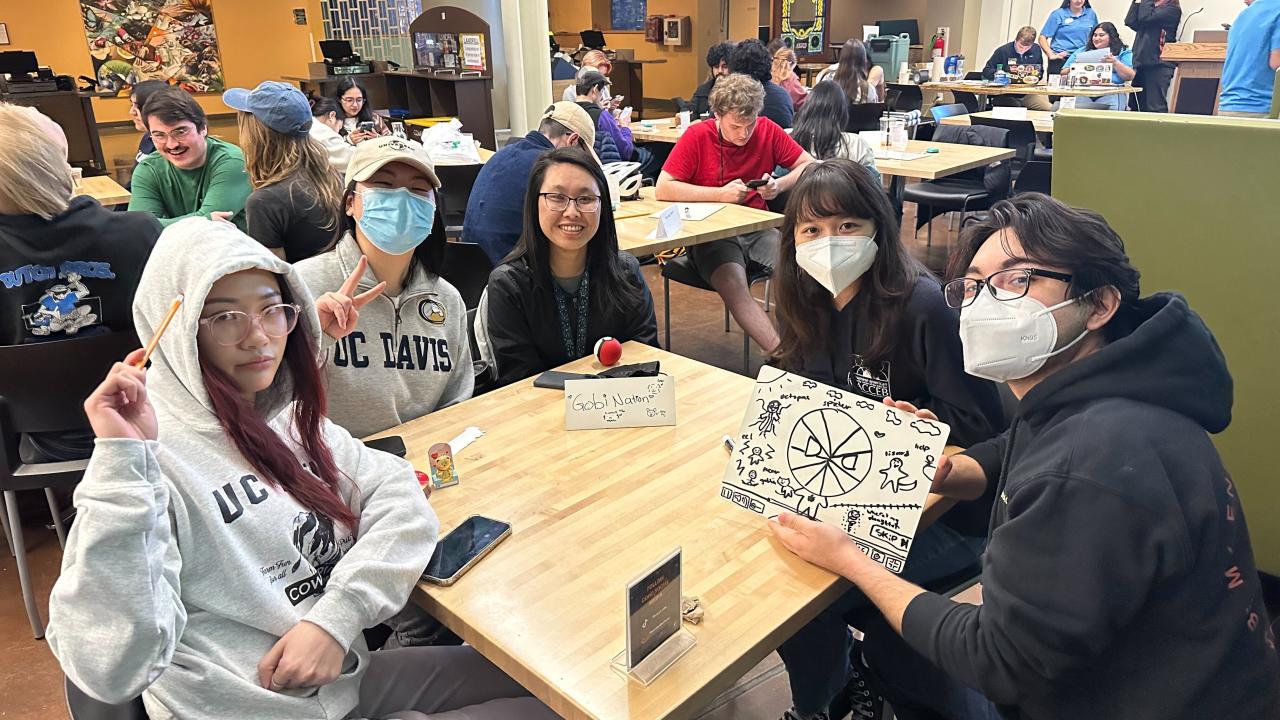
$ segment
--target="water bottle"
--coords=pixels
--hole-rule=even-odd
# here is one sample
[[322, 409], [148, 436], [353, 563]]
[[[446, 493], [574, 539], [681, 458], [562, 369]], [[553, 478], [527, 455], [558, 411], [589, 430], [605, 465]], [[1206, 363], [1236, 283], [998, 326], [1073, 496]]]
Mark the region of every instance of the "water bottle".
[[883, 146], [887, 146], [890, 144], [889, 140], [890, 122], [889, 115], [886, 111], [881, 117], [879, 122], [880, 132], [880, 144]]
[[965, 66], [964, 68], [965, 60], [963, 53], [957, 57], [956, 71], [956, 75], [958, 79], [963, 79], [965, 75]]
[[1008, 74], [1005, 72], [1003, 64], [999, 64], [994, 75], [994, 80], [998, 85], [1007, 86], [1011, 83]]

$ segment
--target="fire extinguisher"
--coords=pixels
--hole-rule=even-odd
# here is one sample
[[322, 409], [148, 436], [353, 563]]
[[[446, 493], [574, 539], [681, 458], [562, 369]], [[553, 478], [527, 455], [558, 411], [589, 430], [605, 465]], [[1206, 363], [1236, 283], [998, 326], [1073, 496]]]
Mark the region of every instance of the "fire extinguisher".
[[940, 34], [936, 34], [933, 37], [931, 57], [933, 58], [940, 58], [943, 56], [944, 48], [944, 36]]

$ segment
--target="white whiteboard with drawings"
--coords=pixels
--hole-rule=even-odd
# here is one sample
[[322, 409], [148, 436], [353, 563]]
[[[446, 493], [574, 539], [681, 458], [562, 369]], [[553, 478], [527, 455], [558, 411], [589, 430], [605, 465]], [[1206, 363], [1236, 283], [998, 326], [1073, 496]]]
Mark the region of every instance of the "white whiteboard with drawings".
[[854, 394], [764, 365], [758, 375], [757, 384], [741, 426], [722, 483], [721, 496], [745, 509], [771, 518], [786, 510], [840, 526], [869, 556], [893, 572], [902, 572], [939, 459], [949, 434], [949, 427], [941, 422], [924, 420]]

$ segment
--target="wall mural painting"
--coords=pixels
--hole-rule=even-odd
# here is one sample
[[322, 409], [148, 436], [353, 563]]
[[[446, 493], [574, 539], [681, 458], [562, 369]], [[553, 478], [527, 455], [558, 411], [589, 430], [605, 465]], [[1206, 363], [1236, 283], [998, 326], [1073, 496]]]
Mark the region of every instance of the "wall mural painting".
[[133, 85], [144, 80], [160, 80], [177, 85], [191, 93], [217, 93], [224, 90], [225, 82], [209, 0], [79, 0], [95, 77], [103, 91], [126, 97]]

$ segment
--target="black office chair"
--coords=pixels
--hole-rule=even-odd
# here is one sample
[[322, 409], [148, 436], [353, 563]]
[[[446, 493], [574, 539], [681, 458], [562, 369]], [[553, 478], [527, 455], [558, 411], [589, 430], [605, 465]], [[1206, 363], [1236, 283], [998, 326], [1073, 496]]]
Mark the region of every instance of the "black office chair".
[[69, 680], [64, 677], [64, 689], [70, 720], [149, 720], [141, 696], [120, 704], [109, 704], [91, 697]]
[[[952, 90], [953, 96], [957, 103], [963, 104], [968, 108], [970, 113], [976, 113], [981, 111], [984, 107], [985, 99], [980, 97], [974, 93], [956, 90]], [[980, 81], [984, 79], [980, 71], [966, 73], [965, 80], [978, 80]]]
[[1035, 159], [1034, 152], [1037, 145], [1036, 133], [1034, 123], [1029, 120], [1015, 120], [974, 116], [970, 119], [972, 125], [1000, 128], [1008, 131], [1009, 146], [1016, 150], [1017, 155], [1012, 170], [1015, 181], [1025, 164]]
[[472, 367], [474, 379], [473, 398], [488, 392], [496, 387], [496, 370], [487, 358], [482, 357], [476, 333], [476, 317], [479, 307], [467, 309], [467, 321], [468, 335], [472, 359]]
[[450, 241], [444, 244], [444, 255], [440, 271], [440, 275], [457, 289], [462, 296], [466, 308], [471, 309], [476, 307], [485, 288], [492, 268], [488, 257], [477, 243]]
[[677, 113], [687, 111], [692, 112], [695, 108], [693, 103], [684, 99], [684, 98], [678, 96], [671, 99]]
[[[673, 281], [699, 289], [715, 292], [714, 288], [704, 281], [693, 265], [691, 260], [686, 254], [661, 262], [661, 273], [663, 278], [664, 296], [664, 315], [665, 349], [671, 351], [670, 283]], [[770, 281], [772, 269], [749, 263], [747, 270], [747, 280], [749, 288], [760, 282], [765, 282], [764, 303], [765, 313], [770, 311]], [[744, 374], [750, 375], [750, 349], [751, 337], [744, 331]], [[726, 333], [730, 331], [730, 314], [726, 304], [724, 312]]]
[[38, 640], [44, 636], [44, 627], [37, 608], [27, 563], [25, 544], [15, 494], [21, 490], [44, 490], [60, 546], [65, 546], [66, 535], [54, 490], [72, 488], [81, 478], [89, 460], [27, 464], [21, 462], [17, 451], [22, 433], [56, 432], [89, 429], [82, 404], [114, 365], [140, 344], [132, 332], [103, 334], [56, 341], [0, 347], [0, 485], [6, 517], [5, 528], [17, 563], [19, 579], [34, 637]]
[[1036, 161], [1026, 163], [1014, 181], [1013, 187], [1015, 195], [1027, 192], [1039, 192], [1047, 195], [1051, 194], [1052, 180], [1052, 164], [1048, 162]]
[[957, 102], [956, 104], [936, 105], [930, 109], [930, 113], [936, 123], [940, 123], [945, 118], [960, 115], [970, 114], [968, 107]]
[[442, 164], [434, 167], [441, 184], [438, 201], [445, 224], [446, 237], [453, 238], [461, 237], [466, 208], [471, 190], [483, 165], [479, 164], [451, 165]]
[[[908, 112], [923, 109], [923, 93], [919, 86], [914, 84], [888, 83], [889, 91], [893, 99], [886, 98], [890, 109], [896, 112]], [[891, 94], [896, 91], [896, 95]]]
[[849, 107], [849, 117], [845, 128], [845, 132], [876, 131], [880, 129], [879, 121], [887, 110], [887, 103], [851, 103]]
[[[917, 203], [916, 230], [922, 225], [929, 225], [927, 245], [931, 246], [932, 220], [935, 216], [954, 211], [961, 212], [961, 228], [968, 213], [991, 208], [992, 204], [1008, 196], [1010, 187], [1010, 168], [1008, 162], [1002, 161], [937, 180], [924, 181], [906, 186], [902, 200]], [[938, 142], [995, 147], [1010, 147], [1007, 130], [983, 126], [953, 126], [943, 125], [938, 127], [933, 140]]]

